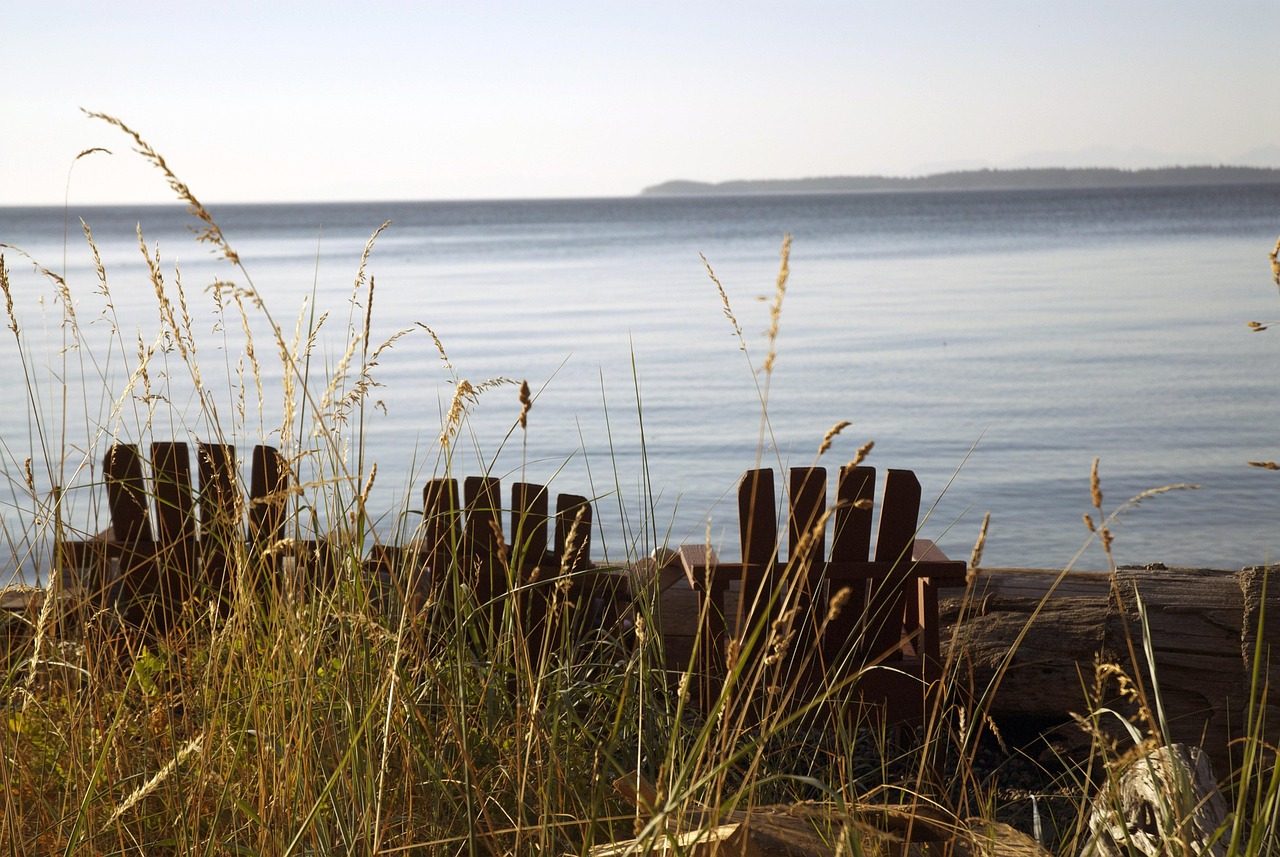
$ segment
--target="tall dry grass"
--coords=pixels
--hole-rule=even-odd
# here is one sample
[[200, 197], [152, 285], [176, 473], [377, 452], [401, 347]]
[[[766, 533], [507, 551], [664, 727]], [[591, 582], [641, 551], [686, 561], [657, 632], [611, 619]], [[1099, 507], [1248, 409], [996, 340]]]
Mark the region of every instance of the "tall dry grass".
[[[0, 839], [12, 854], [584, 854], [601, 843], [633, 838], [639, 854], [670, 846], [674, 836], [777, 801], [821, 800], [827, 808], [822, 832], [836, 854], [895, 853], [868, 825], [869, 809], [893, 802], [964, 830], [970, 817], [993, 820], [1007, 809], [979, 755], [1000, 735], [987, 713], [994, 687], [971, 689], [950, 662], [924, 726], [913, 732], [852, 715], [822, 722], [839, 689], [806, 700], [777, 675], [794, 641], [795, 604], [785, 599], [741, 639], [762, 657], [731, 653], [727, 677], [707, 707], [695, 702], [699, 676], [666, 660], [661, 615], [651, 590], [636, 593], [631, 639], [604, 631], [585, 637], [564, 620], [550, 634], [532, 635], [517, 597], [480, 604], [455, 551], [445, 587], [425, 603], [411, 596], [412, 564], [397, 568], [400, 591], [385, 592], [370, 577], [365, 559], [376, 545], [412, 541], [420, 511], [406, 506], [386, 521], [372, 520], [366, 504], [380, 466], [363, 443], [380, 361], [407, 336], [430, 336], [455, 386], [433, 447], [409, 465], [413, 479], [454, 475], [457, 440], [480, 403], [511, 410], [511, 433], [536, 430], [535, 396], [526, 382], [460, 377], [435, 331], [418, 324], [373, 343], [376, 229], [360, 257], [339, 356], [321, 361], [315, 348], [331, 316], [307, 305], [290, 325], [280, 323], [212, 214], [140, 135], [112, 116], [89, 114], [120, 129], [158, 170], [196, 221], [196, 240], [210, 245], [228, 266], [227, 275], [193, 295], [138, 231], [159, 324], [147, 338], [116, 315], [111, 281], [87, 224], [82, 228], [97, 280], [85, 286], [42, 268], [55, 294], [66, 344], [55, 374], [88, 381], [54, 395], [23, 332], [23, 312], [0, 259], [7, 323], [36, 421], [39, 471], [25, 458], [9, 481], [31, 504], [29, 546], [84, 535], [74, 522], [101, 521], [99, 457], [109, 442], [192, 438], [247, 446], [268, 440], [279, 446], [299, 480], [287, 503], [290, 539], [325, 538], [333, 565], [323, 584], [289, 585], [240, 538], [229, 544], [234, 585], [225, 597], [197, 591], [165, 635], [141, 634], [109, 606], [86, 601], [68, 615], [61, 556], [37, 555], [50, 572], [49, 598], [9, 634], [3, 657]], [[1231, 854], [1275, 854], [1277, 778], [1260, 723], [1236, 785]], [[774, 447], [767, 402], [789, 273], [789, 238], [784, 241], [763, 361], [755, 362], [725, 289], [707, 264], [760, 395], [760, 448]], [[567, 597], [566, 569], [530, 584], [517, 578], [522, 544], [505, 545], [509, 585], [542, 588], [554, 608]], [[92, 347], [81, 323], [86, 289], [109, 327], [108, 348]], [[657, 545], [662, 530], [651, 505], [627, 517]], [[1099, 784], [1086, 769], [1068, 783], [1081, 811]], [[1109, 554], [1109, 532], [1094, 466], [1095, 534]], [[192, 319], [206, 313], [215, 318], [214, 345], [237, 344], [218, 353]], [[1058, 841], [1063, 854], [1080, 845], [1079, 812]], [[816, 461], [849, 424], [840, 422], [817, 443]], [[76, 416], [89, 426], [82, 437], [67, 434]], [[869, 440], [856, 452], [855, 465], [873, 451]]]

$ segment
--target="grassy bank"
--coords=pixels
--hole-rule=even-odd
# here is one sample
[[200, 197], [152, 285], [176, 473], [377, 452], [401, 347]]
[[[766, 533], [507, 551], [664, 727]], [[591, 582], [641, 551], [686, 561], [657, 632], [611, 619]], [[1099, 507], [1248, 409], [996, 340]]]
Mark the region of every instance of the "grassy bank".
[[[441, 338], [421, 326], [372, 343], [377, 232], [364, 250], [344, 323], [312, 307], [279, 322], [231, 242], [205, 207], [141, 138], [116, 120], [98, 116], [118, 127], [160, 172], [192, 214], [197, 239], [219, 254], [229, 274], [195, 295], [139, 235], [158, 323], [149, 339], [114, 314], [111, 281], [85, 224], [85, 245], [95, 260], [96, 282], [81, 285], [43, 268], [64, 340], [50, 374], [25, 337], [25, 305], [0, 267], [9, 329], [38, 431], [30, 454], [8, 453], [5, 467], [17, 509], [29, 510], [7, 541], [14, 546], [46, 545], [102, 524], [100, 456], [110, 442], [184, 439], [279, 446], [299, 480], [286, 505], [290, 537], [302, 541], [323, 534], [335, 560], [322, 586], [284, 584], [272, 559], [238, 539], [228, 544], [232, 585], [218, 592], [197, 587], [163, 635], [132, 628], [110, 604], [64, 592], [57, 555], [35, 556], [51, 572], [51, 599], [13, 623], [3, 662], [0, 840], [15, 854], [582, 854], [601, 844], [635, 837], [639, 853], [666, 846], [682, 828], [706, 828], [752, 807], [805, 800], [824, 802], [820, 831], [835, 854], [890, 854], [898, 846], [872, 822], [885, 804], [922, 829], [950, 828], [954, 836], [912, 853], [973, 853], [988, 822], [1012, 816], [991, 752], [1014, 754], [986, 713], [992, 688], [973, 689], [956, 670], [943, 675], [922, 728], [888, 729], [855, 712], [824, 722], [825, 698], [799, 709], [786, 703], [789, 687], [758, 694], [773, 678], [767, 656], [732, 674], [718, 698], [700, 706], [689, 667], [668, 663], [653, 599], [637, 593], [633, 633], [533, 635], [517, 598], [483, 602], [454, 554], [446, 588], [421, 602], [404, 585], [391, 593], [374, 589], [364, 560], [378, 544], [406, 544], [417, 534], [420, 508], [373, 520], [365, 504], [380, 466], [364, 443], [364, 425], [375, 417], [379, 359], [405, 335], [429, 335], [453, 375], [454, 393], [432, 447], [410, 466], [410, 481], [452, 477], [473, 408], [508, 410], [511, 444], [536, 428], [536, 398], [516, 379], [465, 379], [453, 370]], [[1044, 774], [1068, 808], [1042, 820], [1042, 836], [1061, 854], [1080, 851], [1090, 804], [1117, 787], [1135, 748], [1163, 744], [1157, 688], [1135, 686], [1121, 669], [1102, 663], [1081, 694], [1086, 752]], [[1239, 770], [1224, 775], [1231, 812], [1220, 832], [1231, 854], [1275, 854], [1280, 783], [1262, 723], [1250, 723]], [[714, 282], [759, 387], [762, 439], [769, 435], [768, 390], [787, 281], [785, 244], [763, 355], [755, 364], [724, 287]], [[1159, 828], [1185, 840], [1190, 809], [1171, 794]], [[1101, 703], [1119, 688], [1134, 704], [1119, 733]], [[786, 649], [787, 630], [765, 622], [754, 633], [762, 648]], [[563, 568], [538, 583], [555, 609], [569, 585]], [[314, 343], [335, 325], [343, 330], [340, 350], [321, 360]], [[638, 531], [663, 531], [649, 508], [626, 516]], [[214, 342], [235, 344], [230, 353], [211, 348], [195, 319], [212, 314]], [[1096, 537], [1110, 544], [1095, 467]], [[106, 346], [86, 332], [87, 315], [108, 321]], [[1255, 651], [1257, 695], [1267, 694], [1266, 653]], [[508, 546], [506, 574], [521, 566], [519, 543]], [[625, 554], [611, 559], [621, 569], [647, 559]], [[812, 439], [821, 456], [831, 436]], [[58, 384], [76, 377], [84, 390]]]

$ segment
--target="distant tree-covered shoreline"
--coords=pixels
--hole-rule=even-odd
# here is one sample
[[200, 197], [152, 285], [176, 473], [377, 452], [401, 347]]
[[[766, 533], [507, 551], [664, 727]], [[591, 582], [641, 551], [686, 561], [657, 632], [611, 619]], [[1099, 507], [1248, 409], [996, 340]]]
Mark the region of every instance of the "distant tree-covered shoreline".
[[990, 169], [948, 172], [916, 177], [860, 176], [813, 177], [793, 179], [738, 180], [720, 182], [673, 180], [645, 188], [640, 194], [644, 196], [823, 193], [842, 193], [866, 191], [1044, 189], [1063, 188], [1141, 187], [1230, 184], [1280, 183], [1280, 169], [1230, 166], [1189, 166], [1130, 170], [1114, 168], [1062, 168]]

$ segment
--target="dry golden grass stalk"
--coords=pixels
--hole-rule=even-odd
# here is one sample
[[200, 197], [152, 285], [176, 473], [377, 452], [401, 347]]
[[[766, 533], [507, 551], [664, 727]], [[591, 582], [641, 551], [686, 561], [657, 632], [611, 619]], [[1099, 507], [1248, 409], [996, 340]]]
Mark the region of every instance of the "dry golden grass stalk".
[[462, 379], [457, 382], [451, 404], [445, 419], [445, 425], [440, 437], [440, 443], [445, 446], [449, 444], [454, 434], [459, 426], [466, 411], [466, 403], [478, 397], [478, 392], [468, 380]]
[[835, 437], [845, 428], [852, 424], [848, 421], [840, 421], [826, 432], [818, 450], [818, 455], [820, 456], [829, 450]]
[[519, 401], [521, 405], [521, 411], [519, 417], [519, 424], [522, 429], [527, 430], [527, 417], [532, 405], [531, 391], [527, 381], [522, 379], [519, 392]]
[[120, 129], [134, 140], [136, 151], [163, 172], [170, 187], [179, 198], [186, 203], [188, 212], [203, 222], [206, 227], [196, 231], [197, 240], [214, 245], [230, 263], [239, 265], [240, 260], [238, 254], [230, 247], [221, 230], [210, 214], [194, 195], [188, 186], [177, 177], [168, 166], [164, 158], [157, 152], [136, 132], [120, 120], [110, 115], [84, 110], [85, 114], [91, 118], [100, 119]]
[[1102, 493], [1100, 488], [1099, 469], [1100, 458], [1095, 457], [1092, 464], [1090, 478], [1091, 498], [1093, 506], [1101, 512], [1102, 506]]
[[327, 410], [335, 401], [339, 388], [345, 383], [348, 368], [356, 352], [360, 347], [363, 340], [363, 336], [357, 335], [350, 339], [346, 350], [340, 359], [332, 374], [328, 385], [321, 398], [319, 407], [322, 412]]
[[111, 824], [149, 795], [167, 779], [188, 756], [200, 750], [203, 745], [203, 735], [199, 735], [186, 743], [165, 766], [160, 769], [151, 779], [141, 785], [122, 802], [114, 811], [106, 823]]
[[711, 280], [715, 285], [722, 301], [723, 313], [730, 322], [734, 330], [734, 334], [739, 341], [739, 350], [746, 350], [745, 342], [741, 328], [732, 310], [726, 291], [705, 256], [700, 254], [701, 259]]
[[[364, 284], [367, 265], [375, 243], [380, 234], [391, 226], [391, 221], [387, 220], [375, 230], [367, 241], [362, 253], [354, 283], [357, 292]], [[372, 281], [369, 288], [372, 294]], [[370, 299], [370, 309], [372, 301]]]
[[824, 627], [836, 619], [850, 600], [853, 591], [851, 587], [846, 585], [842, 587], [831, 597], [828, 612], [824, 622]]
[[1085, 521], [1091, 532], [1096, 532], [1109, 562], [1113, 563], [1111, 548], [1114, 537], [1106, 523], [1108, 519], [1104, 514], [1102, 508], [1103, 497], [1100, 485], [1099, 468], [1100, 459], [1096, 457], [1092, 462], [1090, 480], [1091, 500], [1094, 506], [1098, 511], [1099, 522], [1095, 531], [1093, 520], [1085, 514]]
[[96, 293], [109, 300], [110, 294], [106, 272], [101, 259], [101, 255], [92, 234], [91, 227], [81, 218], [81, 226], [92, 255], [96, 275], [98, 279], [98, 286]]
[[1278, 286], [1280, 286], [1280, 237], [1278, 237], [1276, 244], [1269, 254], [1269, 259], [1271, 264], [1273, 279]]
[[369, 497], [376, 479], [378, 467], [376, 461], [371, 464], [368, 478], [361, 490], [358, 497], [358, 506], [359, 512], [363, 515], [367, 505]]
[[761, 371], [766, 375], [771, 375], [776, 359], [777, 353], [776, 342], [780, 324], [781, 310], [789, 276], [789, 259], [791, 244], [791, 234], [786, 233], [782, 244], [780, 265], [773, 302], [770, 307], [770, 324], [767, 334], [769, 349]]
[[6, 306], [6, 313], [9, 320], [8, 327], [15, 336], [19, 335], [20, 329], [14, 313], [12, 295], [7, 266], [5, 262], [4, 254], [0, 253], [0, 290], [4, 295]]
[[979, 534], [972, 550], [969, 562], [969, 568], [971, 573], [975, 572], [980, 566], [989, 528], [991, 513], [987, 512], [984, 516], [981, 526]]
[[452, 373], [454, 368], [440, 339], [433, 329], [421, 323], [417, 323], [419, 327], [426, 331], [431, 338], [438, 352], [446, 370]]
[[[7, 250], [15, 252], [30, 262], [38, 273], [50, 280], [54, 285], [60, 301], [66, 305], [70, 305], [70, 293], [64, 278], [35, 261], [29, 254], [20, 248], [8, 244], [0, 243], [0, 250]], [[10, 322], [8, 326], [16, 335], [18, 328], [13, 309], [7, 268], [5, 269], [3, 290], [6, 297], [7, 311]], [[0, 260], [4, 257], [0, 253]]]
[[875, 443], [873, 440], [869, 440], [855, 451], [855, 457], [846, 466], [847, 470], [857, 467], [866, 459], [870, 452], [874, 447]]
[[[245, 293], [240, 290], [234, 290], [233, 295], [234, 301], [237, 307], [245, 339], [244, 350], [244, 356], [248, 358], [250, 365], [257, 395], [260, 416], [265, 410], [265, 395], [262, 382], [262, 371], [254, 349], [252, 332], [247, 311], [244, 305], [242, 297]], [[243, 383], [241, 390], [242, 399], [244, 394]], [[244, 414], [242, 405], [242, 418]]]
[[439, 440], [442, 446], [448, 446], [461, 426], [470, 406], [477, 403], [480, 395], [487, 390], [500, 386], [515, 383], [510, 379], [501, 377], [486, 380], [475, 386], [466, 379], [458, 379], [455, 383], [455, 392], [448, 412], [446, 416], [444, 426]]

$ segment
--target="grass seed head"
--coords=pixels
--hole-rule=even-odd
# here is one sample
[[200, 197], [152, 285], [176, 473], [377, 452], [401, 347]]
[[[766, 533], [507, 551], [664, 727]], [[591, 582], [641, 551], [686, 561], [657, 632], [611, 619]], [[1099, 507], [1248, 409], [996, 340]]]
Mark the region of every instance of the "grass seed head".
[[1092, 464], [1090, 477], [1091, 499], [1094, 507], [1101, 511], [1102, 507], [1102, 494], [1100, 486], [1099, 471], [1099, 458], [1095, 457]]
[[969, 564], [970, 574], [974, 573], [980, 566], [989, 528], [991, 513], [987, 512], [984, 516], [981, 526], [979, 534], [972, 550]]
[[860, 465], [867, 457], [874, 446], [875, 442], [873, 440], [869, 440], [856, 450], [854, 459], [846, 465], [846, 469], [851, 469]]
[[527, 430], [527, 417], [532, 405], [531, 392], [527, 380], [522, 380], [519, 392], [519, 401], [521, 405], [521, 411], [519, 417], [519, 423], [521, 428]]
[[230, 263], [238, 265], [240, 261], [238, 254], [232, 249], [212, 216], [193, 194], [188, 186], [177, 177], [167, 164], [164, 158], [134, 131], [120, 120], [110, 115], [84, 110], [85, 114], [91, 118], [100, 119], [118, 128], [133, 139], [136, 151], [163, 173], [171, 189], [187, 206], [188, 212], [205, 224], [203, 228], [195, 230], [197, 241], [212, 244]]
[[819, 457], [826, 452], [831, 446], [834, 438], [845, 428], [852, 424], [848, 421], [840, 421], [826, 432], [818, 450]]
[[1276, 243], [1269, 255], [1274, 282], [1280, 287], [1280, 238], [1278, 238]]
[[852, 588], [848, 586], [843, 586], [831, 597], [825, 623], [829, 623], [835, 619], [843, 610], [852, 596]]
[[5, 262], [4, 255], [0, 252], [0, 290], [4, 295], [6, 306], [6, 311], [9, 322], [8, 327], [16, 337], [19, 333], [19, 327], [14, 313], [12, 295], [7, 266]]
[[791, 236], [788, 232], [784, 237], [780, 255], [780, 265], [773, 302], [770, 306], [770, 323], [767, 333], [769, 350], [762, 367], [762, 374], [767, 375], [772, 374], [777, 355], [776, 341], [779, 332], [782, 304], [785, 296], [789, 274], [789, 259], [791, 244]]

